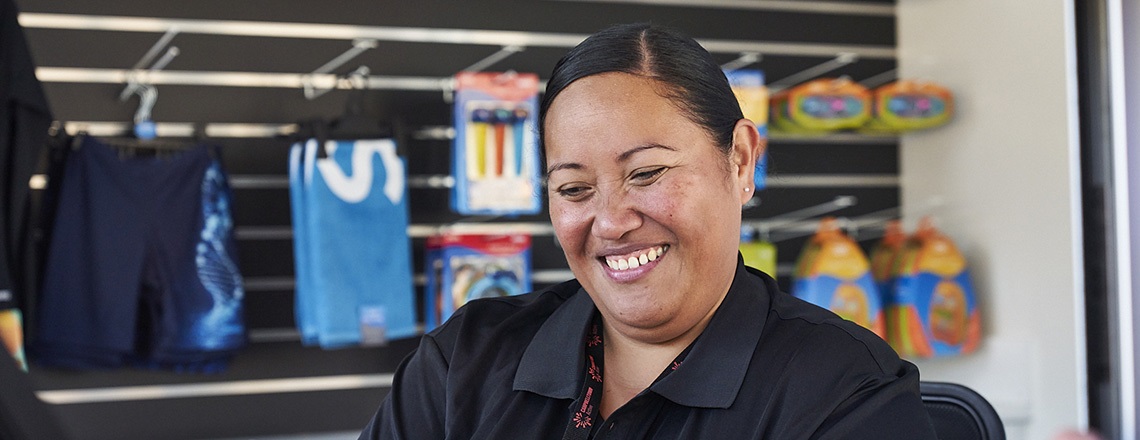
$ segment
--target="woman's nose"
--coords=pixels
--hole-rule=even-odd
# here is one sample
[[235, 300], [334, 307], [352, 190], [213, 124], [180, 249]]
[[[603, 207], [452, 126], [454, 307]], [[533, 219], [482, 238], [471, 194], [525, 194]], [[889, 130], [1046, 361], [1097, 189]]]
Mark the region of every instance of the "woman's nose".
[[614, 194], [610, 194], [600, 198], [591, 231], [594, 236], [606, 240], [619, 240], [628, 232], [638, 228], [642, 223], [642, 217], [628, 196], [620, 190]]

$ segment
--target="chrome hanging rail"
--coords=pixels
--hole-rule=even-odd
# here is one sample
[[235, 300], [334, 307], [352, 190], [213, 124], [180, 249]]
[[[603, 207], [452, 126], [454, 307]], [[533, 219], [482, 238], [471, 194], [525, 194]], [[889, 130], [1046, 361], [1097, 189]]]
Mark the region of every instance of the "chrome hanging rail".
[[762, 236], [767, 237], [773, 230], [788, 229], [799, 232], [814, 231], [818, 226], [818, 222], [807, 222], [808, 219], [826, 214], [855, 205], [857, 201], [856, 196], [842, 195], [836, 197], [830, 201], [785, 213], [763, 220], [744, 220], [741, 226], [755, 228]]
[[[198, 34], [336, 40], [372, 39], [382, 41], [476, 45], [540, 47], [574, 47], [588, 35], [562, 33], [461, 29], [375, 26], [335, 24], [158, 18], [41, 13], [21, 13], [19, 23], [25, 28], [70, 29], [133, 32], [163, 32], [175, 26], [183, 33]], [[723, 53], [757, 52], [769, 55], [815, 56], [834, 56], [840, 53], [854, 53], [863, 58], [895, 59], [896, 48], [887, 46], [827, 44], [705, 39], [697, 39], [710, 52]]]
[[759, 10], [793, 12], [875, 16], [896, 16], [895, 5], [864, 4], [856, 2], [781, 0], [702, 0], [698, 1], [688, 0], [561, 0], [568, 1], [602, 3], [622, 3], [652, 5], [727, 9], [732, 10]]

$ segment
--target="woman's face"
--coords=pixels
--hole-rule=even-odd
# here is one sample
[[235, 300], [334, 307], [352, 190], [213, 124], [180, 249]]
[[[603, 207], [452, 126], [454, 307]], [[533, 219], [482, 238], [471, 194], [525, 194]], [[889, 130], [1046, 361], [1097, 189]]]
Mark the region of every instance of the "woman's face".
[[726, 156], [702, 127], [689, 120], [669, 101], [658, 94], [659, 82], [625, 73], [608, 73], [581, 78], [565, 88], [550, 106], [544, 124], [551, 220], [572, 271], [593, 299], [609, 327], [644, 342], [667, 342], [708, 321], [731, 284], [735, 271], [739, 240], [741, 206], [751, 195], [754, 164], [761, 150], [754, 126], [746, 120], [737, 123], [731, 152]]

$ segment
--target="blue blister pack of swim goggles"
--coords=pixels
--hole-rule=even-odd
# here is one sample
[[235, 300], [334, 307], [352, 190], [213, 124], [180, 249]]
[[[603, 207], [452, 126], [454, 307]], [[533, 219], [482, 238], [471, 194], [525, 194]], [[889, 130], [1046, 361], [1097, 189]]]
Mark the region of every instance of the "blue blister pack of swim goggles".
[[426, 248], [425, 260], [425, 329], [430, 330], [446, 321], [454, 312], [468, 302], [478, 299], [518, 295], [531, 291], [530, 268], [530, 236], [519, 234], [502, 235], [444, 235], [429, 237]]

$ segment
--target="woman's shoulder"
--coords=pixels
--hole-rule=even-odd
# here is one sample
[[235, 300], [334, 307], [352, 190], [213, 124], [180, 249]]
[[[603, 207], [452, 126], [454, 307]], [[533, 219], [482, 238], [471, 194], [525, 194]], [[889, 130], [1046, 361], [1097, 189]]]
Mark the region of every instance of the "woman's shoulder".
[[794, 359], [795, 363], [824, 363], [840, 368], [861, 368], [870, 373], [877, 372], [886, 375], [897, 375], [904, 366], [895, 351], [881, 338], [871, 331], [851, 321], [846, 320], [823, 308], [782, 292], [775, 292], [772, 296], [772, 304], [765, 330], [765, 342], [786, 350]]

